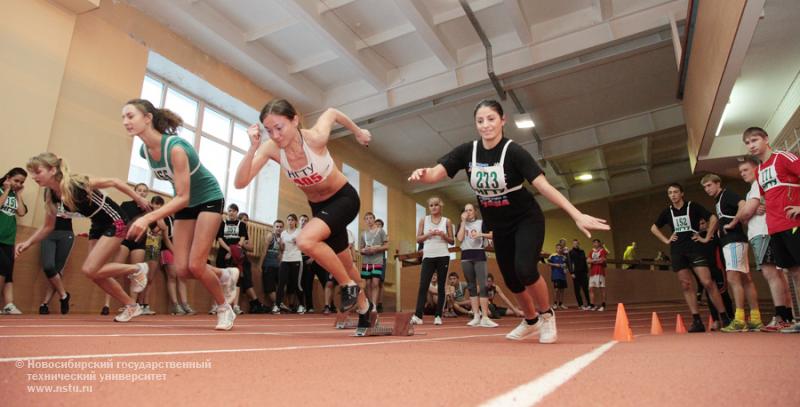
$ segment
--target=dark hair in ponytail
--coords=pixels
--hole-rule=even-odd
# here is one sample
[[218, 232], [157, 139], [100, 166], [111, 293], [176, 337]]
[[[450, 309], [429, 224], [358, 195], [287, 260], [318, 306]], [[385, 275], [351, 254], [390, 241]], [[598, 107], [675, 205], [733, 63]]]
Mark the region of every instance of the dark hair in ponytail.
[[503, 108], [501, 104], [495, 100], [491, 99], [483, 99], [475, 106], [473, 114], [474, 118], [477, 114], [478, 110], [483, 107], [487, 107], [493, 110], [502, 118], [504, 114]]
[[262, 109], [259, 116], [259, 121], [263, 122], [264, 118], [271, 114], [275, 114], [283, 116], [292, 121], [297, 114], [296, 110], [286, 99], [273, 99], [266, 104]]
[[150, 101], [143, 99], [132, 99], [127, 102], [126, 105], [131, 105], [135, 107], [144, 114], [152, 114], [152, 124], [155, 130], [162, 134], [175, 135], [178, 129], [183, 123], [182, 118], [175, 113], [167, 109], [162, 109], [156, 108]]

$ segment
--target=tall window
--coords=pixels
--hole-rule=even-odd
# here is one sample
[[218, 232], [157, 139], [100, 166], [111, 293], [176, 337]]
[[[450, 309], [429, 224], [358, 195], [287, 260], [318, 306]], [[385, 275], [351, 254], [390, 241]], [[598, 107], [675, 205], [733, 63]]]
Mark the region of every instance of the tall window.
[[[359, 185], [360, 180], [359, 171], [352, 167], [348, 165], [343, 163], [342, 170], [343, 173], [346, 177], [351, 185], [355, 188], [358, 193], [360, 183]], [[349, 230], [354, 238], [354, 246], [357, 250], [359, 239], [359, 218], [358, 216], [347, 226], [348, 232]]]
[[373, 181], [373, 212], [376, 218], [384, 221], [384, 229], [388, 237], [388, 190], [386, 186], [377, 181]]
[[418, 230], [418, 226], [420, 222], [426, 215], [427, 214], [426, 209], [424, 206], [417, 203], [416, 206], [416, 218], [415, 225], [414, 229], [416, 234]]
[[[189, 142], [197, 151], [201, 162], [216, 178], [225, 197], [226, 204], [236, 203], [242, 212], [247, 212], [254, 220], [267, 223], [273, 221], [277, 215], [279, 167], [276, 163], [271, 162], [259, 173], [254, 182], [243, 189], [236, 189], [233, 184], [236, 170], [250, 145], [246, 130], [247, 126], [245, 122], [213, 106], [166, 81], [148, 72], [144, 80], [141, 97], [148, 100], [157, 107], [164, 107], [178, 114], [183, 120], [183, 124], [178, 131], [178, 136]], [[129, 183], [146, 183], [152, 190], [171, 195], [174, 192], [170, 183], [153, 178], [147, 162], [139, 155], [142, 143], [138, 138], [134, 138], [128, 177]]]

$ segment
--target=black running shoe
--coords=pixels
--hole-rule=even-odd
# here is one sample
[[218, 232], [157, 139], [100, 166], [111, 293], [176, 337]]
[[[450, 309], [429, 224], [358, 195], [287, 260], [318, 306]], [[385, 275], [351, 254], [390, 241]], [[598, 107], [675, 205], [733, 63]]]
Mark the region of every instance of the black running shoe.
[[341, 289], [341, 301], [340, 305], [342, 312], [347, 312], [356, 306], [359, 292], [360, 292], [360, 287], [357, 285], [350, 286], [343, 286]]
[[378, 303], [376, 309], [378, 313], [383, 313], [383, 305], [382, 303]]
[[108, 306], [103, 306], [103, 307], [100, 314], [103, 315], [109, 315], [109, 311], [110, 311]]
[[62, 315], [65, 315], [69, 313], [70, 306], [69, 302], [71, 298], [71, 296], [69, 292], [68, 293], [67, 291], [66, 296], [64, 299], [60, 299], [60, 311]]
[[363, 314], [358, 313], [358, 323], [357, 328], [371, 328], [375, 327], [378, 317], [377, 313], [375, 310], [375, 305], [368, 300], [368, 311]]
[[42, 315], [46, 315], [50, 313], [49, 310], [48, 305], [46, 304], [41, 304], [39, 308], [39, 314]]
[[336, 304], [331, 304], [330, 307], [331, 313], [337, 313], [338, 311], [336, 306], [334, 305]]
[[694, 320], [688, 330], [689, 333], [696, 333], [705, 332], [705, 327], [703, 323], [699, 320]]

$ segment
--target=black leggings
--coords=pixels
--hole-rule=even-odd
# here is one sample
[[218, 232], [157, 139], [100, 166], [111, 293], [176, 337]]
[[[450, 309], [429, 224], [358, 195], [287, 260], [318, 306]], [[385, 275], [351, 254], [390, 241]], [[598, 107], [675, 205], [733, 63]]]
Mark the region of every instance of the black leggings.
[[583, 306], [584, 302], [581, 295], [581, 290], [586, 300], [585, 304], [589, 305], [590, 303], [589, 289], [588, 282], [588, 274], [584, 273], [576, 274], [573, 283], [575, 296], [579, 307]]
[[303, 304], [308, 309], [314, 309], [313, 296], [314, 276], [316, 275], [320, 282], [320, 286], [324, 288], [327, 281], [327, 271], [315, 261], [310, 264], [303, 264], [301, 268], [302, 277], [301, 278], [301, 289], [303, 293]]
[[65, 266], [74, 242], [74, 235], [73, 231], [57, 230], [51, 232], [41, 243], [40, 258], [43, 270], [47, 278], [52, 278], [59, 274], [61, 274]]
[[513, 294], [524, 292], [526, 286], [536, 283], [540, 277], [537, 264], [540, 258], [545, 232], [544, 222], [537, 222], [529, 218], [525, 218], [516, 223], [513, 227], [507, 230], [496, 230], [493, 237], [497, 262], [506, 285]]
[[296, 262], [281, 262], [280, 265], [278, 275], [278, 284], [276, 292], [276, 302], [279, 304], [283, 302], [285, 295], [296, 293], [299, 289], [299, 275], [301, 264], [300, 260]]
[[432, 279], [433, 273], [436, 272], [438, 281], [438, 300], [436, 305], [435, 316], [441, 316], [445, 300], [445, 293], [446, 279], [450, 260], [449, 256], [431, 258], [424, 258], [422, 262], [420, 280], [415, 315], [422, 319], [428, 288]]

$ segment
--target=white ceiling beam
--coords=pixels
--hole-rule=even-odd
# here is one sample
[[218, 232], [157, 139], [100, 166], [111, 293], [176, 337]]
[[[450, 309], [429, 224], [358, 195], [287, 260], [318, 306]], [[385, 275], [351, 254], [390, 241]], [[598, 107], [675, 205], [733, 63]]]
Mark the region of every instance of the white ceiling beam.
[[293, 76], [289, 73], [286, 62], [263, 46], [245, 41], [243, 35], [232, 22], [204, 2], [187, 3], [175, 1], [165, 2], [136, 2], [139, 6], [151, 13], [179, 17], [169, 17], [177, 25], [179, 19], [183, 17], [185, 34], [199, 38], [206, 37], [212, 39], [198, 43], [218, 42], [225, 45], [222, 52], [219, 47], [213, 50], [216, 57], [224, 60], [229, 59], [259, 67], [256, 73], [248, 72], [248, 69], [241, 69], [243, 73], [251, 75], [254, 80], [268, 78], [269, 86], [262, 84], [274, 94], [294, 100], [306, 106], [316, 106], [323, 97], [323, 92], [310, 82]]
[[318, 3], [316, 0], [289, 0], [279, 3], [295, 18], [305, 23], [319, 36], [328, 42], [334, 51], [341, 57], [350, 61], [360, 73], [362, 77], [366, 81], [378, 91], [383, 91], [387, 86], [387, 73], [377, 60], [369, 59], [369, 55], [361, 55], [355, 45], [355, 34], [342, 22], [336, 16], [324, 15], [320, 14], [317, 7]]
[[592, 8], [596, 11], [600, 21], [606, 21], [610, 19], [614, 15], [613, 6], [613, 0], [594, 0], [592, 4]]
[[317, 6], [319, 14], [323, 14], [330, 11], [334, 11], [334, 10], [355, 2], [355, 0], [324, 0]]
[[407, 34], [415, 32], [415, 28], [411, 23], [406, 23], [389, 29], [363, 39], [356, 40], [356, 49], [360, 51], [362, 49], [378, 45], [400, 37]]
[[[449, 10], [432, 16], [433, 25], [439, 25], [452, 20], [465, 16], [464, 10], [459, 6]], [[476, 13], [484, 9], [499, 5], [505, 0], [477, 0], [475, 1], [470, 1], [470, 8]]]
[[519, 4], [519, 0], [503, 0], [503, 7], [506, 13], [511, 20], [516, 33], [522, 45], [528, 44], [532, 42], [532, 37], [530, 27]]
[[445, 44], [433, 18], [424, 6], [419, 0], [395, 0], [395, 3], [403, 14], [410, 22], [417, 32], [423, 41], [443, 65], [449, 69], [454, 69], [457, 65], [457, 60], [456, 53]]
[[298, 62], [289, 66], [288, 69], [289, 73], [293, 74], [301, 72], [321, 65], [325, 63], [333, 61], [339, 59], [339, 57], [336, 53], [327, 50], [322, 53], [313, 55]]
[[278, 24], [262, 27], [251, 31], [244, 34], [244, 38], [246, 42], [250, 42], [255, 41], [287, 28], [296, 24], [297, 24], [297, 21], [291, 20], [284, 20]]

